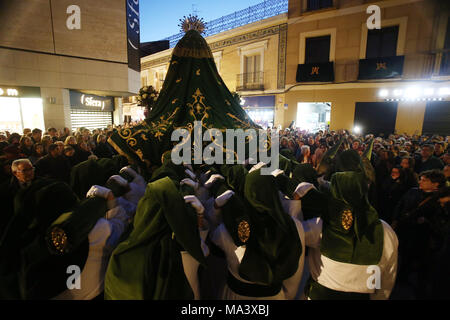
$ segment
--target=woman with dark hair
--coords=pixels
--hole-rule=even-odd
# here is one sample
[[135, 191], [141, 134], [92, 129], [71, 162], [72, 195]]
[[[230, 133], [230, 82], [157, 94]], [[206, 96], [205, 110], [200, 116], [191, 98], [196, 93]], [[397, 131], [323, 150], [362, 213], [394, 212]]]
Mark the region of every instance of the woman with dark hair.
[[40, 159], [45, 155], [44, 150], [42, 143], [37, 143], [32, 146], [32, 152], [30, 156], [28, 157], [33, 164], [33, 165]]
[[8, 138], [8, 143], [10, 144], [14, 144], [19, 145], [20, 143], [21, 135], [20, 135], [17, 133], [12, 133]]
[[405, 171], [401, 166], [396, 166], [392, 168], [391, 173], [389, 177], [385, 179], [382, 185], [379, 204], [379, 212], [380, 218], [390, 224], [392, 222], [392, 218], [393, 212], [397, 204], [401, 198], [406, 192], [410, 187], [406, 184], [405, 177]]
[[405, 177], [404, 178], [405, 184], [409, 187], [407, 188], [417, 187], [418, 185], [418, 176], [416, 172], [414, 172], [415, 162], [414, 158], [407, 156], [408, 157], [403, 157], [401, 160], [400, 165], [403, 169]]
[[45, 156], [48, 152], [48, 148], [53, 142], [53, 141], [50, 135], [44, 135], [41, 140], [41, 141], [44, 151]]
[[23, 155], [27, 157], [31, 156], [32, 152], [32, 148], [33, 144], [32, 139], [27, 136], [22, 136], [20, 139], [19, 143], [20, 145], [20, 151]]

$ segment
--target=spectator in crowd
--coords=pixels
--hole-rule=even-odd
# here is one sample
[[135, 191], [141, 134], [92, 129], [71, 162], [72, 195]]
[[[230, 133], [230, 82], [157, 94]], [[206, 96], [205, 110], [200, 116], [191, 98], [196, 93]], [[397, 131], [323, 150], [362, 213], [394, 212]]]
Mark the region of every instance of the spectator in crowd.
[[112, 156], [112, 154], [110, 150], [107, 146], [106, 136], [102, 134], [99, 134], [97, 137], [97, 146], [94, 151], [94, 154], [99, 158], [111, 158]]
[[48, 149], [49, 145], [53, 143], [52, 140], [52, 138], [48, 135], [44, 135], [41, 140], [42, 145], [43, 145], [45, 155], [46, 154], [48, 153]]
[[53, 143], [55, 143], [57, 140], [58, 142], [57, 131], [55, 128], [52, 127], [47, 130], [47, 134], [51, 137]]
[[303, 145], [301, 148], [301, 154], [298, 160], [301, 163], [306, 163], [313, 164], [310, 148], [310, 146], [308, 145]]
[[421, 156], [420, 160], [416, 163], [416, 172], [419, 173], [426, 171], [435, 169], [442, 170], [444, 166], [443, 162], [440, 159], [433, 156], [434, 147], [430, 144], [425, 144], [427, 145], [422, 146], [421, 152]]
[[59, 146], [55, 144], [51, 144], [48, 148], [48, 154], [36, 162], [36, 173], [38, 176], [45, 177], [53, 178], [65, 182], [69, 183], [70, 171], [70, 165], [67, 159], [63, 157], [61, 152]]
[[416, 187], [418, 182], [418, 177], [417, 173], [414, 172], [415, 162], [413, 158], [409, 156], [408, 156], [401, 158], [400, 166], [402, 167], [404, 174], [405, 177], [404, 181], [408, 188]]
[[29, 156], [30, 161], [34, 164], [33, 165], [40, 159], [45, 156], [44, 149], [43, 145], [40, 143], [35, 143], [32, 148], [32, 152], [31, 156]]
[[8, 138], [8, 142], [9, 144], [13, 144], [18, 146], [20, 145], [20, 141], [21, 137], [18, 133], [12, 133]]
[[389, 177], [385, 179], [382, 185], [380, 198], [379, 199], [379, 214], [380, 218], [390, 224], [392, 222], [392, 218], [393, 212], [397, 204], [405, 193], [409, 188], [406, 182], [404, 170], [401, 166], [396, 166], [391, 169], [391, 173]]
[[42, 134], [42, 130], [38, 129], [40, 128], [36, 128], [32, 130], [32, 139], [33, 143], [36, 143], [41, 142]]
[[450, 187], [450, 164], [447, 164], [444, 168], [443, 172], [446, 179], [446, 186], [449, 187]]
[[444, 150], [445, 151], [444, 143], [442, 142], [436, 142], [434, 146], [434, 156], [438, 158], [440, 158], [445, 154]]
[[77, 164], [78, 163], [76, 158], [75, 157], [75, 150], [72, 146], [68, 145], [67, 144], [64, 148], [63, 154], [66, 159], [67, 159], [69, 163], [71, 168]]
[[0, 200], [2, 204], [2, 208], [0, 216], [0, 238], [14, 213], [14, 198], [18, 191], [25, 188], [29, 186], [35, 178], [34, 168], [31, 162], [27, 159], [20, 159], [13, 161], [11, 167], [12, 175], [11, 179], [3, 182], [0, 186]]
[[440, 233], [441, 224], [436, 222], [445, 217], [441, 217], [442, 212], [439, 200], [439, 193], [445, 185], [445, 176], [440, 170], [430, 170], [420, 173], [419, 188], [411, 188], [402, 198], [395, 209], [392, 226], [396, 232], [399, 238], [399, 253], [401, 257], [401, 261], [398, 279], [401, 283], [409, 283], [409, 276], [414, 272], [418, 273], [418, 281], [415, 285], [415, 295], [422, 298], [426, 297], [426, 290], [427, 283], [430, 279], [430, 275], [433, 247], [433, 237], [435, 233]]
[[32, 154], [32, 148], [33, 144], [32, 139], [25, 135], [20, 138], [20, 150], [21, 154], [27, 157], [30, 157]]
[[67, 137], [71, 135], [71, 132], [69, 128], [65, 127], [64, 128], [61, 134], [60, 133], [60, 138], [58, 138], [62, 141], [65, 141]]

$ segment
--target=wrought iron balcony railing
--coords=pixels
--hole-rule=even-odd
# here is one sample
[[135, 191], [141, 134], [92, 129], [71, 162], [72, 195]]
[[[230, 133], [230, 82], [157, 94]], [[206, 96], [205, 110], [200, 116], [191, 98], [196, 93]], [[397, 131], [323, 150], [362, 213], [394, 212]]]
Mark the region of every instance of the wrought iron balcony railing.
[[260, 90], [264, 90], [264, 72], [255, 72], [251, 73], [237, 74], [237, 82], [236, 91], [243, 91]]
[[[267, 0], [258, 4], [211, 21], [205, 23], [205, 31], [203, 36], [206, 37], [226, 31], [248, 24], [288, 12], [288, 8], [289, 0]], [[170, 44], [170, 49], [174, 47], [180, 39], [184, 36], [184, 32], [173, 35], [162, 40], [169, 40]]]

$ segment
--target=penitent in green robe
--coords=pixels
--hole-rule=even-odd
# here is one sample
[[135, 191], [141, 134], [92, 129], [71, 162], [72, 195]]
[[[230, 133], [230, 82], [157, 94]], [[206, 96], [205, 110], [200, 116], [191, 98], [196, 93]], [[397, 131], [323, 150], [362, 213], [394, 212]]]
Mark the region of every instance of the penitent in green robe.
[[191, 206], [186, 204], [175, 182], [167, 176], [148, 184], [144, 197], [140, 200], [134, 220], [134, 228], [128, 239], [119, 244], [112, 254], [105, 277], [105, 299], [112, 300], [159, 300], [194, 299], [193, 293], [184, 272], [180, 251], [186, 251], [201, 264], [205, 265], [205, 259], [201, 247], [201, 242], [197, 224], [197, 217]]

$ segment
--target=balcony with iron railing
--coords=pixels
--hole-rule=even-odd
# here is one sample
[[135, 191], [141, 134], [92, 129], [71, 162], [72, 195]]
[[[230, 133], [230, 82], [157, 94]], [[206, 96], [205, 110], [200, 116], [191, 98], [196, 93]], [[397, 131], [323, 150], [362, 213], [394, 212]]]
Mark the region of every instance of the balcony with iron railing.
[[[206, 37], [242, 26], [288, 12], [289, 0], [267, 0], [255, 5], [219, 18], [205, 23], [205, 30], [202, 36]], [[166, 38], [162, 40], [169, 40], [170, 44], [170, 48], [173, 48], [184, 35], [184, 31]]]
[[264, 72], [255, 72], [251, 73], [237, 74], [237, 80], [236, 91], [254, 91], [258, 90], [260, 91], [264, 90]]
[[437, 50], [424, 52], [419, 52], [411, 54], [405, 56], [407, 64], [406, 73], [406, 78], [427, 79], [431, 79], [441, 77], [450, 77], [450, 49], [441, 49]]

